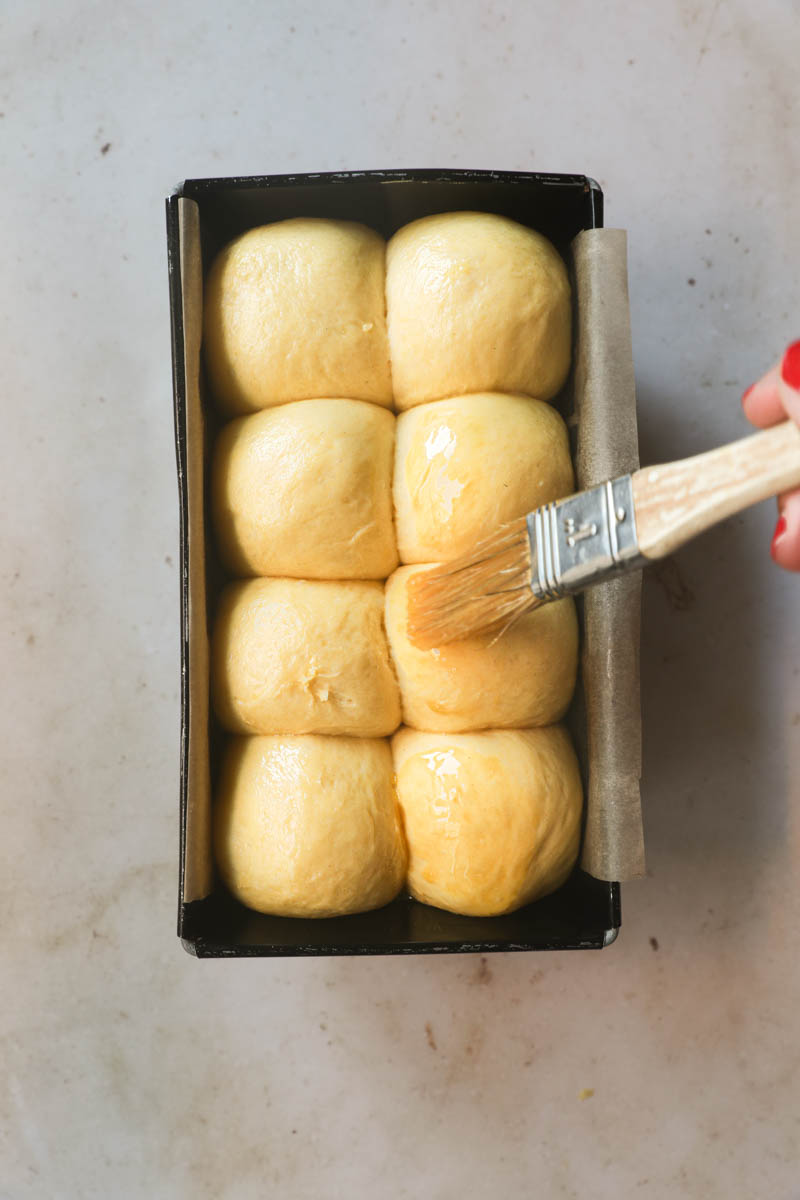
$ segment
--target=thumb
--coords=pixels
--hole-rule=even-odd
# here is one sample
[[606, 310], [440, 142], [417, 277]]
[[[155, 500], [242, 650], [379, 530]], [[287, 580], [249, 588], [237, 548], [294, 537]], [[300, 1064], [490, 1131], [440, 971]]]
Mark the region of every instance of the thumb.
[[771, 553], [773, 560], [779, 565], [789, 570], [800, 571], [800, 490], [779, 498], [779, 517], [772, 540]]

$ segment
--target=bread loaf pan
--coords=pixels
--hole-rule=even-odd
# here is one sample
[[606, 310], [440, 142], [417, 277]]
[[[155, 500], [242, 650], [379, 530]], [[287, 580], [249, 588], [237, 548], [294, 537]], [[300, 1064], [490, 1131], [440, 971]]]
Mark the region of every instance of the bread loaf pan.
[[[601, 948], [614, 940], [620, 924], [619, 884], [595, 879], [578, 868], [560, 890], [507, 916], [488, 918], [463, 917], [425, 906], [403, 895], [385, 908], [359, 915], [323, 920], [277, 918], [250, 911], [232, 899], [216, 878], [211, 847], [210, 803], [224, 737], [208, 705], [208, 639], [216, 598], [225, 579], [214, 552], [208, 508], [208, 451], [219, 423], [204, 378], [200, 341], [203, 275], [220, 246], [248, 228], [294, 216], [317, 216], [362, 221], [388, 237], [401, 226], [424, 215], [455, 210], [478, 210], [504, 215], [546, 234], [569, 261], [570, 242], [581, 230], [602, 227], [602, 192], [587, 176], [452, 170], [381, 171], [186, 180], [167, 200], [167, 238], [172, 336], [175, 428], [180, 510], [181, 660], [180, 841], [178, 933], [187, 951], [200, 957], [477, 952]], [[585, 772], [585, 741], [579, 694], [569, 718]]]

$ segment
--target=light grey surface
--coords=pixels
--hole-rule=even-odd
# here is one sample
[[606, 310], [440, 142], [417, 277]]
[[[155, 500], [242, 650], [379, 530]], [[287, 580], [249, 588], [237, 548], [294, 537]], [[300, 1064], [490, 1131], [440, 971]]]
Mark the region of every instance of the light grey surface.
[[3, 600], [2, 1068], [0, 1072], [0, 1196], [5, 1198], [430, 1197], [798, 1197], [798, 814], [800, 810], [800, 580], [778, 575], [766, 553], [775, 510], [766, 504], [687, 550], [644, 589], [644, 813], [651, 878], [626, 888], [621, 939], [601, 954], [432, 959], [196, 963], [175, 940], [178, 708], [177, 511], [172, 439], [163, 196], [181, 177], [374, 166], [460, 166], [582, 171], [596, 176], [607, 193], [607, 223], [627, 228], [643, 461], [687, 454], [746, 432], [738, 395], [798, 329], [798, 3], [681, 3], [437, 3], [25, 4], [3, 8], [0, 140], [4, 179], [0, 190]]

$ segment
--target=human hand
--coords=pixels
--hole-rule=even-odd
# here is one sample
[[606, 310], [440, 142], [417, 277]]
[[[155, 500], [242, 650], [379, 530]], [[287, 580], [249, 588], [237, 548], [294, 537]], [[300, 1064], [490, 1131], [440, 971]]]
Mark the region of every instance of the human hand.
[[[800, 341], [795, 341], [785, 352], [781, 361], [743, 394], [742, 401], [745, 414], [752, 423], [762, 428], [774, 425], [788, 417], [800, 424]], [[779, 517], [772, 540], [771, 553], [775, 562], [786, 569], [800, 571], [800, 489], [778, 496]]]

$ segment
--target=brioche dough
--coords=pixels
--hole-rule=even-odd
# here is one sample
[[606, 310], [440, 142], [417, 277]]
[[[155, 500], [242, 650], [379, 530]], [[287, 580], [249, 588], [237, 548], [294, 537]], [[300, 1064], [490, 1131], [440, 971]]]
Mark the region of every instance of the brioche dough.
[[303, 398], [347, 396], [391, 406], [392, 392], [385, 322], [385, 243], [377, 233], [360, 224], [316, 218], [296, 218], [252, 229], [226, 246], [215, 259], [206, 282], [204, 326], [205, 356], [213, 389], [220, 405], [230, 413], [244, 413]]
[[215, 710], [224, 727], [237, 733], [323, 733], [370, 737], [388, 736], [400, 723], [400, 703], [383, 624], [383, 588], [375, 582], [339, 582], [284, 579], [256, 579], [227, 586], [220, 600], [213, 640], [212, 677]]
[[215, 852], [222, 879], [236, 898], [252, 909], [283, 916], [324, 917], [365, 911], [386, 904], [396, 896], [403, 882], [408, 857], [393, 786], [391, 750], [387, 741], [310, 735], [297, 737], [269, 736], [231, 739], [223, 763], [214, 820]]
[[403, 814], [410, 855], [408, 881], [412, 895], [425, 903], [465, 915], [488, 916], [508, 913], [560, 886], [568, 877], [578, 853], [583, 792], [577, 762], [567, 731], [559, 725], [540, 729], [456, 734], [423, 733], [403, 728], [394, 736], [393, 747], [398, 795]]
[[564, 715], [574, 690], [578, 661], [578, 629], [574, 601], [570, 598], [554, 601], [524, 616], [493, 642], [493, 635], [473, 636], [427, 651], [419, 650], [407, 637], [408, 580], [413, 574], [431, 567], [402, 566], [391, 576], [386, 585], [386, 629], [399, 683], [405, 724], [421, 730], [451, 732], [498, 728], [519, 728], [552, 724]]
[[213, 508], [219, 549], [226, 565], [234, 574], [340, 579], [384, 579], [398, 563], [392, 518], [391, 479], [395, 417], [386, 410], [354, 399], [312, 399], [289, 404], [232, 421], [223, 428], [217, 440], [212, 474]]
[[574, 479], [565, 422], [549, 404], [523, 396], [486, 393], [441, 400], [415, 408], [397, 417], [393, 489], [399, 554], [402, 562], [432, 562], [449, 560], [472, 550], [477, 540], [496, 531], [500, 524], [574, 491]]
[[392, 237], [387, 248], [387, 322], [396, 407], [402, 410], [424, 402], [457, 394], [482, 391], [522, 392], [547, 401], [559, 391], [568, 374], [571, 342], [571, 302], [567, 270], [558, 252], [545, 237], [507, 218], [486, 213], [462, 212], [429, 216], [405, 226]]

